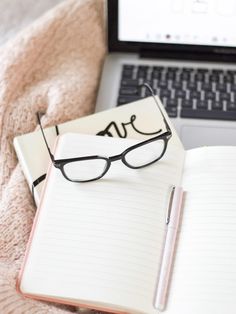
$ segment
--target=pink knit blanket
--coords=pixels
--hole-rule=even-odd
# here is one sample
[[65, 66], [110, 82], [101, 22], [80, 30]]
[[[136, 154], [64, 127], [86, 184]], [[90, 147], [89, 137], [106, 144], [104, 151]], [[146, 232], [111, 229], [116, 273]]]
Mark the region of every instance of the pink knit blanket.
[[[77, 310], [72, 307], [65, 307], [27, 299], [16, 293], [15, 285], [16, 280], [22, 261], [35, 213], [35, 209], [30, 192], [17, 160], [13, 145], [13, 138], [18, 135], [33, 131], [37, 125], [35, 115], [37, 111], [46, 112], [42, 122], [46, 126], [77, 118], [92, 112], [94, 105], [102, 61], [105, 53], [104, 34], [104, 10], [103, 0], [67, 0], [43, 16], [0, 49], [0, 206], [0, 314], [17, 313], [70, 313]], [[32, 152], [32, 158], [38, 158]]]

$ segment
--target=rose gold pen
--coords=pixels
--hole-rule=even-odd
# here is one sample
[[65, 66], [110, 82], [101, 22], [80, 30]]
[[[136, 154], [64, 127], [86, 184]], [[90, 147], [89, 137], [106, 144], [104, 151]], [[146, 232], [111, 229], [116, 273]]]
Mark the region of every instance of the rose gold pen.
[[173, 262], [175, 248], [178, 229], [179, 229], [182, 204], [183, 191], [181, 187], [173, 187], [170, 198], [170, 201], [167, 213], [166, 220], [167, 229], [164, 247], [161, 266], [159, 274], [159, 278], [157, 287], [154, 299], [154, 307], [161, 311], [165, 310], [170, 277], [171, 270]]

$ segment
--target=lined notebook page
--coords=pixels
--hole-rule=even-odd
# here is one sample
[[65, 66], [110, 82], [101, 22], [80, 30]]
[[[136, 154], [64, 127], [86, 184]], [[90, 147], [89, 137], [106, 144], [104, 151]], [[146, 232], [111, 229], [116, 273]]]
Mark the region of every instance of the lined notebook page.
[[[49, 176], [33, 238], [20, 286], [23, 293], [54, 297], [87, 304], [106, 305], [119, 309], [127, 309], [133, 313], [156, 313], [152, 305], [158, 270], [160, 262], [160, 256], [165, 228], [165, 215], [171, 186], [180, 182], [182, 169], [185, 153], [181, 146], [169, 145], [166, 155], [158, 163], [139, 170], [129, 169], [119, 161], [113, 162], [111, 168], [104, 178], [98, 181], [82, 184], [70, 182], [64, 179], [59, 170], [52, 167]], [[109, 156], [121, 153], [125, 149], [138, 141], [90, 136], [75, 134], [68, 134], [61, 137], [57, 147], [56, 158], [64, 158], [96, 154]]]
[[235, 313], [236, 309], [236, 198], [236, 147], [205, 147], [187, 152], [183, 181], [183, 186], [186, 191], [186, 195], [181, 233], [180, 234], [170, 294], [168, 303], [167, 314], [174, 314], [178, 313], [185, 314], [212, 314]]

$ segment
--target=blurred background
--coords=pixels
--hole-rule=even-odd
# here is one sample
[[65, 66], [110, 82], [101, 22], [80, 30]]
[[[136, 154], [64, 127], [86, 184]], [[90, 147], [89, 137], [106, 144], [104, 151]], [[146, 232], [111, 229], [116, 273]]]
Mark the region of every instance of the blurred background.
[[64, 0], [41, 0], [37, 1], [33, 0], [0, 0], [0, 47], [9, 39], [26, 26], [32, 22], [41, 15], [49, 9], [63, 1]]

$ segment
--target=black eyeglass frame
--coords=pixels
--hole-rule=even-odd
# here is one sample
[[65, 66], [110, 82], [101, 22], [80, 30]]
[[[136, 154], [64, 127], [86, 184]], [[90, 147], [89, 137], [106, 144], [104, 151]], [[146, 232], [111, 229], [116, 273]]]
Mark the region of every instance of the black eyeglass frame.
[[[134, 169], [138, 169], [143, 168], [152, 164], [156, 162], [162, 158], [165, 153], [167, 148], [168, 142], [172, 135], [171, 129], [156, 99], [152, 89], [146, 82], [141, 86], [145, 86], [149, 91], [153, 97], [156, 104], [160, 111], [164, 121], [167, 131], [161, 134], [154, 137], [133, 145], [125, 150], [120, 154], [108, 157], [105, 157], [97, 155], [88, 156], [72, 158], [62, 159], [55, 159], [50, 149], [41, 123], [40, 114], [38, 113], [36, 114], [39, 125], [51, 160], [54, 166], [60, 170], [64, 177], [68, 180], [72, 182], [83, 183], [89, 182], [97, 180], [101, 178], [106, 174], [110, 167], [112, 162], [120, 160], [128, 167]], [[93, 160], [95, 159], [106, 160], [106, 165], [101, 175], [92, 179], [86, 180], [73, 180], [68, 177], [64, 169], [65, 165], [69, 163], [87, 160]], [[135, 166], [137, 167], [131, 165], [126, 161], [125, 156], [131, 151], [135, 149], [155, 141], [157, 140], [163, 140], [164, 144], [164, 148], [162, 154], [156, 159], [146, 164], [139, 166]]]

